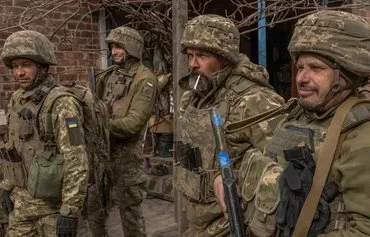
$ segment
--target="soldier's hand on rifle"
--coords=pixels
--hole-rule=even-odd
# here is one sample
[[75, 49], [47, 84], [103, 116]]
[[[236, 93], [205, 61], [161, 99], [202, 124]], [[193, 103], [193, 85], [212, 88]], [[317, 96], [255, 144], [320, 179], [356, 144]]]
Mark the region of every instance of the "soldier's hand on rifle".
[[222, 176], [220, 175], [218, 175], [214, 180], [213, 184], [216, 197], [216, 200], [221, 207], [222, 210], [225, 214], [227, 211], [225, 200], [225, 196], [223, 183]]

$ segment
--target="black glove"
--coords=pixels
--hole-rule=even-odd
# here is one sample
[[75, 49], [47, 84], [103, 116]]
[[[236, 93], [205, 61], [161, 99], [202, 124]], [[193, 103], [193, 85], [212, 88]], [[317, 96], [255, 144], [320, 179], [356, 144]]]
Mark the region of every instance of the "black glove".
[[320, 198], [318, 206], [313, 218], [308, 237], [315, 237], [322, 233], [322, 232], [328, 223], [330, 219], [330, 214], [331, 214], [330, 210], [329, 203], [331, 203], [339, 193], [338, 186], [333, 182], [329, 182], [325, 184], [323, 191]]
[[2, 193], [0, 198], [1, 200], [1, 204], [4, 211], [8, 216], [13, 210], [14, 208], [14, 205], [10, 198], [11, 191], [3, 190], [2, 189]]
[[72, 218], [63, 216], [59, 216], [57, 222], [57, 226], [56, 231], [57, 237], [76, 237], [77, 233], [77, 229], [78, 219], [76, 218]]
[[[315, 162], [312, 156], [312, 151], [307, 147], [295, 147], [284, 151], [285, 159], [289, 162], [288, 165], [282, 173], [279, 180], [280, 193], [281, 199], [277, 212], [277, 227], [282, 230], [284, 237], [288, 237], [292, 235], [298, 219], [301, 210], [311, 188], [315, 167]], [[322, 232], [329, 221], [330, 217], [330, 212], [329, 203], [334, 199], [338, 192], [336, 185], [333, 183], [327, 183], [325, 187], [313, 219], [311, 227], [308, 236], [312, 237], [316, 236]]]

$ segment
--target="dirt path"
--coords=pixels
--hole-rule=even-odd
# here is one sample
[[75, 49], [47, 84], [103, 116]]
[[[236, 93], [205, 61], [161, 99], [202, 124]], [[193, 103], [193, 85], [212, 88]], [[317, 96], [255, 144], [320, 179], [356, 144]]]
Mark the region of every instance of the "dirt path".
[[[176, 224], [174, 220], [174, 203], [166, 201], [160, 199], [150, 198], [145, 199], [143, 203], [143, 213], [145, 218], [146, 226], [146, 230], [148, 234], [148, 237], [177, 237], [177, 231]], [[107, 220], [109, 237], [123, 237], [123, 233], [120, 224], [120, 220], [119, 216], [118, 209], [114, 209]], [[80, 230], [78, 237], [88, 237], [92, 236], [88, 233], [87, 222], [83, 220], [79, 222], [81, 223]]]

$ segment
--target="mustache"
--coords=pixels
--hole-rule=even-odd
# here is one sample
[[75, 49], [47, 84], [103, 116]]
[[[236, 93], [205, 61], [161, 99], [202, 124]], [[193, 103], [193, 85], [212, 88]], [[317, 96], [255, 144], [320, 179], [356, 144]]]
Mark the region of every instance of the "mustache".
[[318, 90], [317, 86], [306, 83], [298, 83], [297, 86], [298, 89], [301, 90], [305, 90], [318, 91]]
[[195, 78], [196, 79], [199, 75], [201, 78], [202, 79], [208, 78], [206, 75], [201, 72], [197, 71], [191, 71], [190, 76], [191, 78]]

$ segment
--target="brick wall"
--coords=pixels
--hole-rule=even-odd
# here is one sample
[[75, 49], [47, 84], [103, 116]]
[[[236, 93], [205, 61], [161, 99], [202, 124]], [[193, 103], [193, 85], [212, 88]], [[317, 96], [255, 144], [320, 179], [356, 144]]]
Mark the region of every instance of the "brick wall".
[[[359, 9], [354, 9], [352, 12], [357, 15], [359, 15], [365, 18], [369, 23], [370, 25], [370, 6], [366, 6], [368, 7], [364, 7]], [[370, 4], [370, 0], [353, 0], [353, 3], [364, 4], [370, 5], [368, 4]]]
[[[58, 61], [58, 65], [50, 68], [50, 72], [54, 73], [61, 83], [66, 83], [70, 81], [76, 81], [79, 83], [86, 84], [87, 68], [97, 65], [100, 49], [98, 29], [98, 19], [97, 14], [91, 13], [94, 6], [91, 1], [59, 1], [55, 4], [50, 4], [51, 1], [42, 0], [1, 0], [0, 11], [0, 49], [2, 48], [6, 38], [12, 33], [22, 29], [36, 30], [46, 35], [56, 47], [56, 54]], [[5, 107], [12, 92], [19, 87], [9, 74], [9, 70], [3, 64], [0, 58], [0, 109]], [[20, 22], [28, 24], [22, 24], [22, 28], [18, 26]]]

